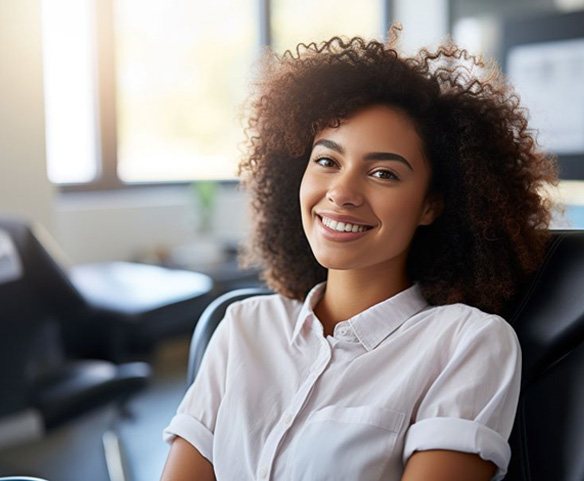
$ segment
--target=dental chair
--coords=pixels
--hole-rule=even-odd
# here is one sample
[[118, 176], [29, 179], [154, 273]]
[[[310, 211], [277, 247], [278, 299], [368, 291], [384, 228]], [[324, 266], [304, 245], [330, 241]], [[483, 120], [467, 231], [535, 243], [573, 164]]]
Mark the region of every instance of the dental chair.
[[[521, 391], [516, 420], [509, 440], [513, 454], [505, 481], [584, 481], [584, 230], [553, 230], [546, 257], [541, 267], [528, 281], [508, 306], [503, 316], [514, 328], [522, 346], [523, 366]], [[232, 291], [220, 297], [207, 307], [196, 326], [191, 340], [188, 370], [188, 385], [192, 383], [199, 368], [203, 354], [214, 330], [223, 317], [229, 304], [251, 296], [269, 293], [266, 289], [255, 288]]]
[[[97, 432], [96, 443], [103, 448], [103, 472], [114, 481], [129, 480], [129, 471], [122, 444], [117, 434], [116, 426], [118, 418], [126, 413], [126, 403], [147, 386], [150, 376], [150, 366], [144, 362], [129, 362], [118, 364], [102, 359], [74, 358], [68, 355], [64, 346], [61, 321], [67, 315], [82, 315], [86, 307], [86, 301], [74, 288], [67, 276], [54, 261], [28, 226], [17, 219], [9, 220], [3, 217], [0, 221], [0, 475], [17, 472], [28, 475], [47, 476], [43, 464], [65, 464], [82, 466], [81, 452], [88, 461], [93, 455], [79, 449], [96, 434], [91, 428], [76, 433], [72, 427], [84, 423], [88, 426], [98, 425], [104, 429], [103, 440]], [[91, 473], [78, 472], [58, 480], [91, 479]], [[53, 444], [45, 442], [50, 437]]]
[[[200, 273], [132, 262], [113, 261], [82, 264], [67, 266], [54, 241], [42, 227], [19, 218], [0, 215], [0, 234], [11, 241], [19, 252], [28, 288], [34, 290], [34, 301], [41, 301], [52, 308], [59, 319], [60, 333], [65, 351], [69, 356], [98, 358], [118, 362], [147, 359], [153, 348], [162, 340], [191, 332], [194, 322], [212, 298], [214, 285], [210, 277]], [[16, 304], [21, 304], [17, 299], [13, 299]]]

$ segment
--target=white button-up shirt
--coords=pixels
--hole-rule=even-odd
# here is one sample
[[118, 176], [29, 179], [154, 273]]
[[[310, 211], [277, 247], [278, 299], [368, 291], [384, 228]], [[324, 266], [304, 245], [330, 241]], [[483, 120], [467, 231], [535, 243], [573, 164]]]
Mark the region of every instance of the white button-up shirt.
[[495, 480], [503, 479], [510, 459], [509, 437], [519, 397], [521, 365], [520, 347], [514, 331], [504, 319], [461, 303], [430, 307], [423, 297], [417, 284], [335, 326], [333, 336], [324, 337], [323, 328], [312, 310], [326, 286], [321, 283], [312, 290], [304, 303], [276, 295], [254, 297], [232, 304], [212, 338], [196, 378], [162, 436], [168, 442], [180, 435], [213, 464], [218, 481], [270, 480], [303, 481], [335, 480], [400, 481], [406, 461], [417, 450], [444, 449], [475, 453], [497, 465]]

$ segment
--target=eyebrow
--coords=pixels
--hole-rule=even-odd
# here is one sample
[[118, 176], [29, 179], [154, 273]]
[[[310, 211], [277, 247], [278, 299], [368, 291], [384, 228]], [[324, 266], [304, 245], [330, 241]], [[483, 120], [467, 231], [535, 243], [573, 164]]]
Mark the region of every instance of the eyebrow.
[[[405, 164], [410, 170], [414, 170], [411, 164], [402, 156], [396, 153], [386, 152], [372, 152], [365, 155], [364, 159], [369, 161], [374, 160], [381, 160], [398, 161]], [[345, 149], [338, 143], [328, 139], [320, 139], [313, 144], [313, 148], [320, 145], [335, 151], [341, 154], [345, 154]]]

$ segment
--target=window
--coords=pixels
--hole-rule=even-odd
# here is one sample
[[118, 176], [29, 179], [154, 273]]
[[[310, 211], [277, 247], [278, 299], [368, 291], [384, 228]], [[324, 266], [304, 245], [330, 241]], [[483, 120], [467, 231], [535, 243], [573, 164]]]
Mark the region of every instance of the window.
[[356, 4], [350, 0], [216, 0], [212, 2], [194, 2], [190, 0], [43, 0], [47, 112], [47, 148], [50, 179], [65, 189], [105, 189], [166, 182], [187, 182], [203, 179], [234, 179], [239, 153], [238, 148], [243, 138], [239, 114], [262, 45], [271, 44], [278, 53], [301, 42], [318, 41], [336, 34], [381, 38], [388, 28], [387, 0], [365, 0]]
[[385, 33], [386, 25], [383, 21], [382, 4], [376, 1], [360, 1], [357, 8], [355, 0], [271, 0], [271, 27], [272, 45], [275, 51], [281, 53], [288, 49], [294, 50], [299, 42], [308, 43], [314, 41], [318, 42], [336, 35], [350, 36], [359, 35], [369, 38], [379, 38], [381, 33]]
[[242, 139], [236, 115], [237, 105], [242, 102], [258, 43], [254, 0], [216, 0], [210, 2], [143, 0], [124, 0], [116, 2], [115, 14], [117, 137], [118, 176], [125, 182], [187, 181], [197, 178], [207, 179], [233, 177], [238, 144]]
[[69, 183], [92, 182], [98, 175], [97, 155], [98, 151], [96, 97], [95, 77], [93, 68], [95, 55], [93, 30], [94, 18], [88, 2], [76, 0], [46, 0], [42, 2], [43, 14], [43, 43], [47, 153], [48, 161], [48, 176], [52, 182], [63, 184]]

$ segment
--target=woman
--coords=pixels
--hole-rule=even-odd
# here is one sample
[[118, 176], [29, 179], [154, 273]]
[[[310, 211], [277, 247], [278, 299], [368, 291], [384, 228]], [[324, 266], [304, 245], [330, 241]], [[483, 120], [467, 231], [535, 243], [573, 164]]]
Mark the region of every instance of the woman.
[[268, 57], [250, 105], [247, 155], [239, 169], [252, 196], [254, 230], [248, 260], [260, 262], [266, 282], [279, 294], [251, 298], [231, 306], [212, 339], [198, 375], [164, 434], [172, 446], [162, 480], [324, 480], [455, 481], [503, 479], [510, 457], [508, 442], [519, 397], [521, 354], [515, 333], [503, 318], [505, 306], [540, 263], [545, 249], [552, 206], [541, 190], [558, 182], [555, 161], [538, 152], [517, 98], [494, 70], [450, 44], [433, 53], [423, 50], [414, 58], [401, 57], [394, 48], [395, 38], [387, 45], [357, 38], [300, 46], [295, 53]]

